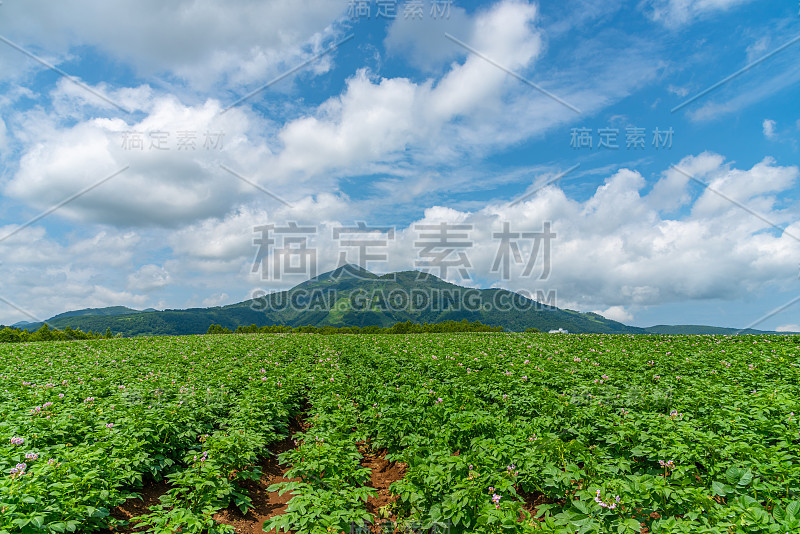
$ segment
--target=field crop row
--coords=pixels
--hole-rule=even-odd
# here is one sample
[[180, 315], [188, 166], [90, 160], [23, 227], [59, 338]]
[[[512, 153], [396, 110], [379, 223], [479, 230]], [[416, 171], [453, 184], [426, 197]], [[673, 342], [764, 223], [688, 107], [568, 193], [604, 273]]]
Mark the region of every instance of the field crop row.
[[[800, 346], [793, 337], [629, 336], [472, 333], [394, 336], [240, 335], [111, 340], [0, 347], [0, 532], [87, 532], [116, 526], [110, 511], [155, 481], [166, 480], [169, 491], [134, 524], [151, 532], [226, 532], [234, 528], [217, 520], [221, 509], [237, 507], [245, 514], [254, 504], [244, 488], [262, 477], [257, 465], [274, 444], [290, 435], [290, 421], [303, 416], [306, 425], [292, 435], [294, 446], [278, 457], [286, 467], [285, 481], [267, 489], [292, 496], [286, 508], [266, 520], [264, 528], [302, 533], [415, 530], [461, 532], [623, 533], [628, 532], [800, 532], [800, 368]], [[392, 499], [375, 511], [376, 491], [363, 457], [370, 455], [403, 467], [403, 477], [391, 485]]]

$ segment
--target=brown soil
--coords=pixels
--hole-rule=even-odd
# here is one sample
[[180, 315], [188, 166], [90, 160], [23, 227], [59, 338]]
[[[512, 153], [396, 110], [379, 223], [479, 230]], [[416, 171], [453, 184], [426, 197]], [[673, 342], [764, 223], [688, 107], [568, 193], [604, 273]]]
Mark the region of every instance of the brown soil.
[[[300, 479], [287, 479], [284, 475], [290, 466], [280, 466], [276, 455], [291, 449], [295, 446], [291, 438], [286, 438], [270, 447], [271, 454], [262, 460], [260, 464], [262, 475], [259, 481], [245, 481], [241, 483], [241, 487], [246, 489], [253, 503], [253, 507], [244, 516], [236, 506], [232, 505], [212, 516], [219, 522], [234, 526], [236, 534], [264, 534], [262, 528], [265, 521], [274, 516], [284, 513], [292, 496], [290, 492], [280, 495], [276, 492], [266, 491], [269, 486], [276, 483], [290, 481], [296, 481]], [[270, 534], [277, 534], [273, 529]]]
[[[236, 534], [263, 534], [263, 523], [270, 518], [284, 513], [293, 495], [289, 491], [280, 496], [277, 492], [266, 491], [269, 486], [276, 483], [291, 481], [300, 481], [296, 478], [288, 479], [283, 475], [289, 470], [290, 466], [282, 466], [278, 461], [278, 455], [296, 447], [292, 437], [296, 432], [304, 432], [313, 425], [303, 416], [296, 416], [290, 423], [290, 436], [269, 446], [269, 453], [260, 463], [262, 475], [259, 481], [245, 481], [241, 483], [241, 487], [246, 490], [252, 500], [253, 506], [244, 516], [239, 509], [232, 504], [226, 509], [222, 510], [213, 516], [218, 522], [234, 526]], [[303, 408], [305, 413], [310, 407], [307, 402]], [[269, 534], [277, 534], [275, 530], [271, 530]]]
[[[558, 502], [565, 502], [547, 498], [543, 493], [536, 491], [529, 493], [518, 489], [517, 492], [518, 496], [523, 500], [522, 508], [533, 516], [535, 517], [538, 507], [544, 504], [552, 504]], [[543, 518], [539, 518], [539, 521], [543, 521]]]
[[[259, 463], [262, 475], [259, 481], [243, 481], [240, 486], [247, 491], [254, 505], [245, 515], [233, 504], [213, 516], [219, 522], [233, 526], [237, 534], [264, 534], [263, 523], [270, 518], [284, 513], [292, 496], [289, 492], [280, 495], [276, 492], [268, 492], [267, 488], [276, 483], [300, 479], [286, 479], [285, 474], [291, 466], [283, 466], [278, 461], [278, 455], [295, 447], [294, 441], [290, 436], [271, 445], [266, 456]], [[389, 488], [390, 484], [403, 478], [408, 466], [399, 462], [391, 462], [385, 459], [387, 450], [373, 451], [360, 446], [363, 458], [359, 464], [371, 470], [369, 486], [377, 489], [377, 494], [366, 502], [366, 510], [374, 516], [376, 526], [381, 509], [393, 503], [398, 498], [390, 493]], [[159, 503], [159, 498], [169, 490], [170, 486], [164, 481], [147, 484], [141, 491], [140, 497], [128, 499], [125, 503], [111, 510], [111, 517], [120, 520], [129, 521], [133, 517], [149, 513], [150, 507]], [[306, 430], [311, 427], [311, 422], [299, 418], [292, 421], [290, 428], [292, 433]], [[131, 534], [143, 531], [132, 525], [109, 530], [104, 534]], [[273, 530], [267, 534], [280, 534]]]
[[[159, 504], [161, 496], [167, 493], [170, 487], [164, 480], [159, 482], [151, 482], [145, 485], [141, 491], [139, 497], [129, 499], [120, 505], [114, 508], [110, 512], [110, 516], [117, 520], [126, 521], [130, 521], [134, 517], [149, 513], [150, 507]], [[114, 532], [126, 534], [143, 531], [143, 528], [137, 529], [134, 525], [112, 528], [107, 532]]]
[[392, 495], [389, 490], [389, 487], [392, 483], [402, 479], [405, 475], [408, 466], [400, 462], [391, 462], [385, 459], [387, 453], [386, 449], [372, 453], [363, 453], [363, 457], [360, 463], [362, 466], [371, 469], [370, 480], [368, 486], [377, 489], [377, 494], [366, 501], [366, 509], [371, 514], [378, 517], [380, 508], [384, 507], [396, 501], [397, 497]]
[[[220, 522], [234, 526], [237, 534], [264, 534], [262, 528], [264, 521], [285, 511], [288, 502], [293, 496], [288, 492], [279, 497], [278, 492], [268, 492], [266, 488], [275, 483], [289, 481], [283, 476], [290, 466], [280, 466], [277, 455], [296, 447], [290, 436], [269, 446], [267, 456], [260, 461], [262, 475], [259, 481], [242, 481], [241, 487], [246, 489], [253, 502], [254, 507], [244, 516], [234, 504], [212, 516]], [[112, 518], [128, 521], [133, 517], [149, 513], [150, 507], [160, 503], [159, 498], [171, 488], [164, 481], [147, 484], [140, 492], [141, 498], [133, 498], [109, 511]], [[292, 420], [290, 424], [291, 434], [307, 430], [312, 424], [299, 417]], [[144, 531], [131, 525], [109, 530], [102, 534], [116, 533], [129, 534]], [[270, 534], [276, 534], [274, 530]]]

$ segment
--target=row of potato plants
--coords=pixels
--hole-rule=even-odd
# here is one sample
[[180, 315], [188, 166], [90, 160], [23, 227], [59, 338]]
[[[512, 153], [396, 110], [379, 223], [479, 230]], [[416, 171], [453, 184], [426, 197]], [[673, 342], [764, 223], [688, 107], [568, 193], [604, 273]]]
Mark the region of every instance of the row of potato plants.
[[252, 504], [237, 482], [259, 476], [255, 464], [265, 445], [288, 433], [288, 420], [299, 411], [298, 394], [301, 382], [293, 369], [293, 357], [283, 340], [276, 338], [268, 342], [237, 336], [222, 344], [213, 338], [197, 337], [7, 345], [0, 348], [0, 377], [4, 385], [0, 393], [0, 533], [88, 532], [106, 529], [119, 523], [109, 515], [114, 506], [139, 495], [144, 485], [165, 479], [171, 488], [159, 505], [138, 520], [152, 532], [212, 532], [229, 530], [213, 521], [212, 514], [232, 503], [244, 510]]
[[387, 451], [387, 459], [409, 465], [405, 477], [391, 486], [398, 500], [384, 511], [400, 526], [414, 523], [429, 531], [587, 533], [664, 532], [800, 532], [800, 368], [800, 346], [792, 336], [652, 336], [471, 334], [392, 336], [239, 335], [14, 345], [0, 348], [0, 532], [85, 532], [113, 526], [109, 511], [151, 481], [166, 479], [171, 487], [161, 504], [140, 519], [154, 532], [201, 532], [230, 530], [213, 521], [212, 514], [231, 503], [245, 510], [252, 504], [237, 482], [258, 476], [257, 459], [271, 442], [288, 434], [288, 423], [307, 402], [309, 428], [295, 436], [298, 446], [281, 457], [295, 481], [269, 489], [294, 494], [286, 513], [271, 520], [266, 527], [307, 532], [345, 532], [369, 527], [364, 501], [374, 493], [360, 464], [362, 450]]
[[389, 450], [387, 458], [409, 464], [407, 475], [392, 487], [399, 498], [393, 509], [396, 519], [414, 520], [430, 529], [445, 525], [452, 532], [640, 532], [644, 526], [651, 532], [791, 532], [800, 529], [800, 475], [798, 422], [794, 414], [800, 407], [799, 346], [791, 337], [678, 337], [502, 335], [466, 334], [330, 340], [331, 350], [338, 352], [345, 379], [328, 383], [328, 373], [318, 373], [313, 380], [349, 403], [327, 406], [326, 414], [348, 411], [352, 398], [360, 416], [355, 430], [374, 448]]
[[294, 435], [295, 447], [279, 456], [281, 463], [291, 466], [284, 476], [295, 480], [273, 484], [268, 491], [290, 492], [293, 496], [289, 502], [286, 512], [267, 521], [264, 526], [265, 532], [273, 529], [305, 534], [332, 532], [348, 532], [354, 528], [363, 527], [372, 519], [364, 504], [376, 491], [367, 485], [370, 479], [370, 469], [360, 466], [362, 455], [356, 444], [363, 438], [354, 430], [360, 415], [350, 397], [335, 392], [338, 383], [345, 376], [339, 368], [337, 354], [324, 352], [316, 355], [307, 378], [308, 411], [310, 428]]

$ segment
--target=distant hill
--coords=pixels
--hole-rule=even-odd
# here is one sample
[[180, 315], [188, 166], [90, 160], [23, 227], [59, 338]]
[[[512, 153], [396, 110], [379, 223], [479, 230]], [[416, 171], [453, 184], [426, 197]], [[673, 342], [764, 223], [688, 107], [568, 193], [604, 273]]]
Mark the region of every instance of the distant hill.
[[[141, 311], [122, 306], [112, 306], [114, 307], [96, 308], [89, 308], [78, 310], [65, 312], [52, 317], [46, 321], [49, 325], [60, 324], [62, 319], [69, 318], [91, 316], [112, 316], [141, 313]], [[44, 323], [38, 322], [21, 321], [12, 325], [13, 328], [23, 329], [31, 331], [39, 329]], [[143, 311], [156, 311], [151, 309]]]
[[[653, 334], [735, 334], [737, 329], [688, 325], [672, 326], [660, 325], [649, 328], [632, 327], [594, 313], [585, 313], [546, 305], [503, 289], [481, 289], [467, 288], [447, 282], [433, 275], [414, 271], [406, 271], [379, 276], [354, 265], [345, 265], [333, 271], [319, 275], [290, 289], [228, 306], [157, 311], [151, 309], [140, 311], [120, 306], [62, 313], [46, 321], [51, 327], [63, 329], [67, 326], [84, 331], [104, 332], [108, 328], [127, 337], [142, 336], [204, 334], [212, 323], [233, 330], [240, 326], [286, 325], [291, 326], [377, 326], [388, 327], [400, 322], [437, 323], [448, 321], [477, 321], [490, 326], [501, 326], [508, 331], [524, 331], [532, 327], [544, 332], [561, 329], [574, 333]], [[31, 323], [21, 327], [30, 331], [37, 330], [44, 323]], [[750, 330], [744, 333], [764, 334], [769, 332]]]
[[[67, 327], [88, 331], [103, 332], [108, 328], [127, 337], [134, 336], [202, 334], [213, 324], [232, 329], [253, 324], [263, 326], [276, 324], [292, 326], [390, 326], [398, 322], [430, 323], [467, 320], [516, 331], [534, 328], [545, 331], [562, 328], [575, 333], [647, 333], [644, 329], [628, 326], [593, 313], [585, 313], [548, 306], [503, 289], [471, 289], [452, 284], [432, 275], [415, 271], [407, 271], [379, 276], [356, 266], [346, 265], [333, 271], [322, 274], [291, 289], [235, 304], [221, 307], [155, 311], [138, 311], [120, 307], [62, 313], [46, 321], [52, 327], [60, 329]], [[26, 330], [37, 330], [43, 323], [25, 325]]]
[[122, 306], [113, 306], [115, 307], [95, 308], [89, 308], [80, 310], [65, 312], [55, 316], [48, 320], [48, 322], [63, 318], [83, 316], [114, 316], [140, 313], [140, 311]]

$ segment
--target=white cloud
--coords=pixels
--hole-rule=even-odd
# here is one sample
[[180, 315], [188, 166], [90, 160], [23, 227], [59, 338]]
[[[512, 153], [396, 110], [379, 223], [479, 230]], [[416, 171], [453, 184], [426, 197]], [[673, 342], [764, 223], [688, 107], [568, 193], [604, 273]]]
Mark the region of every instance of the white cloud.
[[682, 98], [686, 97], [690, 91], [686, 88], [677, 86], [670, 84], [667, 89], [669, 93], [676, 95]]
[[[125, 273], [129, 272], [136, 253], [143, 244], [140, 236], [130, 232], [101, 231], [81, 237], [65, 236], [66, 243], [47, 234], [43, 226], [26, 227], [0, 243], [4, 282], [0, 296], [15, 302], [37, 318], [43, 319], [71, 309], [117, 305], [138, 306], [146, 303], [148, 297], [125, 289]], [[8, 324], [21, 320], [31, 320], [25, 313], [5, 308], [0, 322]], [[20, 226], [0, 227], [0, 236], [6, 235]]]
[[471, 20], [464, 9], [453, 4], [449, 9], [449, 16], [445, 18], [437, 18], [431, 17], [429, 11], [421, 20], [416, 18], [398, 16], [393, 21], [384, 40], [384, 45], [388, 54], [404, 55], [407, 61], [414, 66], [427, 71], [438, 70], [446, 61], [451, 61], [463, 54], [463, 49], [458, 45], [445, 37], [446, 32], [457, 38], [467, 35], [470, 30]]
[[[336, 191], [339, 172], [351, 176], [378, 164], [388, 166], [410, 154], [439, 161], [457, 157], [451, 148], [430, 156], [429, 147], [439, 139], [453, 139], [445, 130], [451, 121], [481, 122], [497, 114], [509, 85], [518, 82], [477, 56], [469, 56], [463, 65], [456, 64], [436, 85], [432, 79], [420, 85], [403, 78], [373, 80], [363, 68], [348, 80], [346, 92], [323, 103], [314, 114], [291, 121], [281, 128], [239, 107], [222, 114], [222, 105], [213, 99], [197, 105], [183, 105], [176, 97], [155, 95], [149, 86], [111, 91], [102, 84], [93, 88], [130, 108], [143, 112], [145, 117], [135, 122], [98, 118], [79, 120], [87, 111], [110, 106], [66, 81], [61, 81], [51, 95], [63, 123], [37, 110], [20, 114], [17, 136], [25, 145], [15, 176], [5, 185], [5, 193], [38, 209], [47, 208], [126, 167], [120, 175], [64, 206], [57, 214], [81, 221], [130, 226], [178, 226], [211, 217], [222, 218], [237, 206], [249, 201], [276, 206], [277, 202], [220, 168], [220, 163], [290, 202], [318, 191]], [[504, 2], [475, 18], [471, 41], [492, 57], [502, 57], [508, 68], [522, 68], [535, 58], [542, 45], [532, 25], [537, 9], [528, 3]], [[224, 150], [202, 150], [206, 131], [224, 133]], [[194, 132], [196, 149], [180, 151], [180, 132]], [[167, 150], [154, 150], [150, 137], [156, 131], [168, 135]], [[132, 151], [129, 144], [134, 132], [145, 144]], [[453, 143], [471, 145], [474, 140], [461, 136]], [[475, 133], [464, 124], [457, 127], [471, 137]], [[516, 114], [508, 113], [501, 121], [507, 121]], [[486, 136], [494, 144], [498, 136]]]
[[[26, 298], [36, 294], [56, 312], [87, 303], [150, 303], [156, 290], [161, 307], [184, 298], [188, 287], [210, 303], [264, 284], [252, 269], [254, 226], [270, 222], [318, 225], [319, 272], [337, 264], [338, 243], [330, 236], [333, 227], [363, 219], [376, 224], [387, 204], [412, 206], [405, 214], [397, 207], [388, 217], [417, 220], [420, 206], [430, 207], [422, 218], [399, 230], [384, 271], [413, 268], [419, 249], [413, 223], [444, 220], [475, 225], [470, 257], [480, 280], [495, 280], [489, 272], [498, 246], [491, 235], [505, 219], [528, 231], [539, 231], [544, 220], [552, 220], [556, 233], [551, 278], [541, 283], [558, 289], [560, 299], [579, 309], [599, 309], [621, 317], [635, 306], [707, 298], [730, 299], [791, 277], [799, 255], [794, 242], [671, 168], [650, 185], [633, 164], [598, 174], [607, 180], [585, 200], [574, 201], [553, 185], [520, 205], [486, 204], [480, 194], [439, 207], [437, 195], [471, 192], [522, 180], [513, 168], [487, 171], [480, 157], [547, 133], [575, 118], [574, 112], [448, 40], [426, 57], [429, 21], [418, 25], [399, 16], [391, 25], [383, 46], [425, 70], [427, 78], [381, 77], [365, 68], [350, 74], [341, 93], [309, 108], [302, 101], [286, 104], [294, 118], [284, 123], [263, 117], [245, 105], [219, 115], [231, 97], [310, 56], [339, 34], [334, 18], [348, 7], [340, 0], [249, 2], [224, 7], [183, 0], [167, 5], [123, 1], [113, 8], [88, 0], [35, 13], [42, 0], [4, 5], [0, 31], [59, 64], [80, 46], [132, 66], [139, 74], [163, 76], [165, 81], [125, 88], [101, 82], [91, 87], [137, 113], [124, 121], [110, 105], [64, 79], [42, 96], [13, 86], [0, 95], [0, 149], [20, 146], [19, 157], [5, 164], [4, 192], [25, 204], [34, 215], [127, 166], [125, 172], [60, 208], [47, 222], [61, 218], [104, 225], [76, 237], [60, 230], [48, 235], [38, 224], [0, 244], [8, 284]], [[442, 28], [516, 73], [540, 84], [590, 116], [637, 90], [661, 72], [658, 44], [613, 32], [582, 38], [553, 57], [544, 57], [545, 45], [555, 43], [531, 2], [505, 0], [469, 14], [457, 6]], [[749, 169], [737, 169], [718, 155], [705, 153], [680, 160], [679, 167], [782, 226], [798, 217], [778, 200], [796, 182], [797, 170], [766, 159]], [[727, 114], [792, 84], [800, 74], [785, 65], [767, 84], [758, 79], [727, 101], [712, 101], [689, 115], [694, 120]], [[654, 18], [670, 26], [684, 25], [747, 0], [661, 0], [650, 3]], [[583, 29], [622, 4], [585, 1], [589, 10], [554, 24]], [[170, 151], [152, 150], [148, 135], [158, 130], [169, 134]], [[223, 150], [203, 150], [205, 131], [223, 132]], [[196, 150], [176, 150], [180, 131], [197, 133]], [[142, 132], [146, 146], [137, 151], [121, 146], [132, 132]], [[224, 87], [224, 97], [199, 99], [190, 91]], [[516, 290], [540, 283], [517, 276], [503, 283]], [[314, 74], [329, 70], [332, 54], [307, 69]], [[23, 78], [27, 65], [15, 70], [3, 55], [0, 67]], [[254, 187], [219, 168], [222, 163], [258, 185]], [[769, 42], [759, 40], [747, 52], [759, 55]], [[690, 89], [669, 85], [668, 91], [683, 98]], [[765, 136], [775, 134], [776, 122], [764, 120]], [[288, 207], [257, 187], [290, 201]], [[15, 100], [41, 100], [14, 108]], [[352, 201], [343, 191], [359, 191]]]
[[[292, 175], [296, 181], [350, 171], [348, 175], [369, 174], [376, 162], [395, 168], [411, 161], [415, 169], [436, 165], [463, 164], [464, 158], [477, 158], [499, 147], [504, 147], [540, 134], [576, 116], [574, 110], [526, 85], [482, 57], [462, 49], [463, 63], [454, 63], [443, 76], [418, 83], [404, 78], [377, 78], [364, 68], [348, 80], [346, 89], [340, 96], [329, 99], [314, 113], [287, 123], [278, 135], [283, 148], [278, 156], [274, 172]], [[629, 46], [621, 53], [609, 54], [596, 50], [601, 43], [588, 43], [576, 56], [588, 59], [579, 65], [562, 65], [546, 88], [561, 99], [589, 113], [625, 95], [653, 77], [659, 67], [643, 46]], [[537, 10], [535, 5], [524, 2], [505, 1], [475, 15], [471, 29], [462, 39], [483, 56], [520, 75], [528, 73], [543, 51], [543, 37], [535, 25]], [[587, 77], [594, 80], [590, 89], [583, 82]], [[586, 64], [597, 70], [587, 76]]]
[[777, 326], [774, 331], [781, 332], [791, 332], [793, 333], [800, 332], [800, 325], [794, 324], [787, 324], [785, 325]]
[[89, 237], [78, 239], [63, 245], [47, 235], [43, 227], [39, 226], [24, 227], [19, 225], [9, 225], [0, 228], [0, 255], [8, 265], [41, 268], [54, 265], [54, 258], [62, 259], [75, 258], [81, 263], [98, 267], [116, 268], [124, 265], [132, 259], [133, 249], [140, 241], [138, 236], [132, 232], [118, 233], [101, 231]]
[[630, 312], [626, 311], [623, 306], [612, 306], [603, 311], [597, 310], [594, 312], [606, 318], [611, 320], [616, 321], [623, 323], [629, 323], [633, 321], [634, 317]]
[[764, 56], [768, 49], [770, 45], [771, 40], [769, 36], [762, 36], [756, 41], [747, 47], [747, 63], [749, 64], [758, 59]]
[[17, 288], [24, 291], [24, 300], [4, 293], [3, 297], [19, 304], [23, 310], [9, 309], [4, 306], [3, 317], [0, 322], [4, 324], [12, 324], [20, 320], [33, 321], [45, 320], [52, 316], [65, 311], [89, 308], [98, 308], [121, 305], [137, 309], [145, 306], [148, 301], [148, 297], [125, 291], [120, 291], [104, 285], [92, 283], [92, 278], [87, 271], [78, 271], [69, 273], [59, 272], [48, 272], [33, 276], [39, 281], [37, 285], [18, 284]]
[[259, 225], [268, 224], [271, 220], [266, 211], [254, 209], [241, 208], [234, 213], [227, 216], [222, 219], [207, 219], [185, 227], [173, 233], [169, 238], [169, 242], [174, 252], [181, 256], [199, 260], [227, 260], [250, 255], [252, 248], [252, 242], [255, 235], [253, 228]]
[[214, 307], [218, 306], [223, 305], [229, 302], [230, 298], [226, 293], [219, 293], [211, 296], [207, 298], [202, 301], [202, 307]]
[[[453, 63], [443, 76], [417, 83], [405, 78], [378, 78], [362, 68], [347, 80], [345, 91], [281, 126], [241, 106], [220, 115], [222, 104], [214, 99], [191, 105], [146, 86], [116, 89], [100, 84], [93, 88], [139, 113], [136, 120], [90, 118], [109, 111], [111, 106], [63, 79], [50, 95], [61, 120], [36, 109], [16, 115], [15, 139], [23, 145], [18, 169], [5, 187], [5, 193], [41, 211], [127, 166], [119, 176], [64, 206], [57, 214], [74, 220], [133, 227], [180, 227], [210, 218], [223, 219], [243, 205], [283, 209], [279, 202], [220, 168], [222, 164], [289, 202], [318, 197], [321, 190], [340, 197], [340, 180], [379, 175], [372, 183], [374, 194], [397, 191], [407, 204], [426, 196], [476, 186], [469, 172], [462, 172], [467, 161], [540, 134], [575, 116], [573, 111], [519, 81], [482, 58], [462, 50], [463, 63]], [[657, 73], [657, 62], [641, 47], [629, 46], [620, 54], [600, 54], [595, 43], [585, 46], [593, 69], [591, 89], [584, 86], [585, 68], [575, 65], [559, 69], [557, 78], [547, 88], [589, 113], [629, 93]], [[506, 0], [473, 15], [464, 40], [505, 67], [526, 74], [542, 51], [542, 37], [534, 24], [538, 11], [532, 3]], [[205, 131], [224, 132], [224, 150], [202, 150]], [[192, 151], [175, 149], [180, 131], [196, 132], [197, 149]], [[156, 131], [168, 132], [170, 151], [152, 150], [148, 136]], [[129, 150], [122, 146], [131, 132], [143, 133], [144, 150]], [[441, 175], [442, 165], [459, 166], [460, 170]]]
[[775, 129], [776, 129], [776, 121], [769, 119], [764, 119], [762, 125], [763, 133], [766, 138], [771, 140], [776, 138], [777, 136]]
[[[265, 137], [265, 122], [239, 109], [233, 109], [222, 115], [220, 104], [214, 100], [195, 107], [182, 105], [172, 97], [160, 97], [145, 105], [148, 113], [140, 122], [130, 124], [120, 119], [90, 119], [76, 124], [59, 125], [36, 111], [24, 116], [22, 137], [27, 138], [27, 148], [20, 157], [18, 171], [6, 185], [4, 193], [40, 210], [47, 209], [83, 190], [91, 189], [60, 208], [55, 215], [85, 222], [95, 222], [136, 227], [149, 226], [176, 226], [211, 216], [223, 216], [235, 204], [253, 196], [257, 189], [222, 169], [221, 164], [234, 169], [266, 167], [271, 154]], [[157, 148], [156, 136], [163, 136], [163, 149]], [[250, 180], [269, 183], [268, 179], [250, 176]], [[118, 171], [117, 176], [100, 185], [96, 185]], [[132, 145], [134, 138], [141, 144]]]
[[[766, 76], [740, 76], [721, 87], [718, 95], [714, 97], [712, 93], [698, 101], [707, 102], [699, 107], [688, 112], [690, 119], [694, 121], [715, 120], [729, 114], [736, 113], [753, 105], [767, 101], [773, 96], [794, 86], [800, 81], [800, 73], [795, 67], [794, 58], [788, 54], [780, 54], [775, 56], [771, 63], [770, 68]], [[709, 80], [709, 84], [718, 82], [720, 80]]]
[[[552, 261], [548, 280], [538, 281], [535, 277], [544, 270], [540, 256], [532, 278], [521, 277], [522, 265], [511, 265], [512, 277], [496, 285], [535, 294], [537, 290], [557, 289], [558, 298], [581, 309], [597, 309], [622, 318], [630, 307], [709, 299], [734, 299], [769, 286], [782, 287], [794, 280], [796, 266], [800, 259], [800, 244], [788, 234], [800, 235], [800, 224], [792, 213], [776, 206], [776, 195], [793, 187], [799, 174], [796, 167], [779, 167], [769, 158], [745, 170], [733, 168], [718, 155], [705, 153], [678, 161], [678, 167], [710, 183], [712, 188], [764, 215], [778, 225], [790, 225], [785, 233], [776, 235], [772, 227], [709, 190], [699, 190], [690, 179], [670, 168], [646, 195], [641, 194], [647, 183], [638, 172], [624, 168], [616, 172], [583, 203], [570, 199], [558, 188], [550, 185], [525, 202], [513, 206], [495, 203], [472, 212], [437, 206], [426, 209], [424, 217], [400, 228], [386, 249], [387, 261], [371, 265], [376, 272], [387, 272], [415, 268], [420, 250], [420, 237], [415, 225], [443, 222], [471, 225], [469, 255], [472, 279], [461, 279], [456, 268], [448, 269], [449, 280], [465, 285], [481, 285], [482, 281], [497, 279], [499, 274], [491, 272], [499, 244], [492, 234], [502, 229], [502, 221], [511, 221], [514, 231], [540, 232], [548, 220], [557, 236], [552, 242]], [[185, 254], [202, 252], [218, 261], [237, 259], [239, 268], [256, 288], [265, 282], [249, 272], [257, 249], [252, 243], [254, 224], [264, 224], [259, 213], [242, 213], [221, 223], [209, 222], [194, 238], [195, 245], [186, 247]], [[341, 224], [352, 225], [351, 214], [344, 211], [330, 213], [338, 218], [319, 222], [308, 243], [317, 252], [318, 274], [336, 266], [341, 247], [331, 236], [332, 228]], [[215, 245], [222, 236], [233, 241], [227, 246]], [[520, 250], [524, 256], [531, 252], [530, 241]], [[303, 280], [302, 276], [284, 283], [288, 286]], [[348, 259], [356, 262], [351, 249]]]
[[725, 11], [754, 0], [644, 0], [640, 5], [646, 6], [649, 16], [655, 21], [660, 22], [669, 27], [674, 28], [686, 25], [715, 12]]
[[67, 118], [81, 120], [94, 109], [101, 109], [106, 112], [112, 111], [116, 108], [122, 108], [131, 112], [142, 111], [147, 111], [153, 107], [153, 99], [156, 92], [148, 85], [143, 85], [136, 87], [113, 88], [103, 81], [95, 86], [84, 85], [92, 91], [62, 78], [56, 82], [56, 86], [49, 94], [55, 114], [63, 120]]
[[1, 116], [0, 119], [0, 152], [5, 152], [8, 146], [7, 129], [6, 125]]
[[[789, 224], [786, 233], [776, 235], [770, 226], [707, 189], [692, 201], [693, 183], [668, 170], [648, 195], [640, 194], [646, 182], [636, 171], [622, 169], [607, 179], [587, 201], [579, 202], [569, 199], [554, 185], [541, 190], [534, 198], [515, 206], [493, 205], [477, 212], [463, 212], [439, 209], [427, 211], [425, 220], [443, 220], [474, 224], [472, 238], [475, 244], [469, 251], [475, 274], [492, 279], [498, 275], [489, 275], [498, 246], [489, 233], [498, 229], [503, 221], [511, 221], [515, 231], [541, 231], [543, 222], [549, 220], [557, 236], [552, 243], [552, 261], [549, 279], [545, 281], [521, 277], [521, 265], [514, 267], [518, 273], [500, 285], [513, 289], [537, 290], [556, 289], [560, 300], [575, 303], [579, 309], [604, 309], [621, 314], [619, 307], [660, 304], [717, 298], [727, 300], [770, 286], [785, 286], [793, 281], [800, 254], [800, 243], [790, 236], [800, 234], [796, 215], [775, 207], [775, 194], [792, 188], [799, 174], [797, 167], [779, 167], [769, 158], [747, 170], [732, 169], [718, 155], [702, 154], [679, 161], [678, 167], [689, 169], [710, 183], [714, 189], [762, 214], [779, 225]], [[664, 206], [671, 209], [680, 208], [680, 218], [664, 217]], [[406, 244], [404, 257], [413, 257], [415, 251]], [[666, 191], [671, 192], [666, 200], [658, 197]]]
[[128, 276], [128, 289], [133, 291], [148, 292], [166, 287], [172, 281], [169, 272], [161, 266], [150, 264], [141, 267], [135, 272]]
[[[332, 22], [345, 13], [347, 4], [338, 0], [246, 0], [225, 4], [181, 0], [165, 3], [155, 0], [123, 0], [110, 4], [101, 0], [79, 0], [66, 4], [34, 0], [26, 2], [8, 2], [3, 5], [3, 16], [0, 20], [0, 33], [23, 47], [29, 48], [56, 64], [69, 58], [75, 47], [92, 47], [113, 58], [131, 64], [141, 76], [166, 74], [183, 80], [194, 87], [210, 88], [221, 82], [232, 85], [249, 84], [293, 67], [320, 49], [322, 36], [333, 35]], [[7, 49], [0, 64], [5, 72], [25, 72], [30, 66], [22, 54]]]

